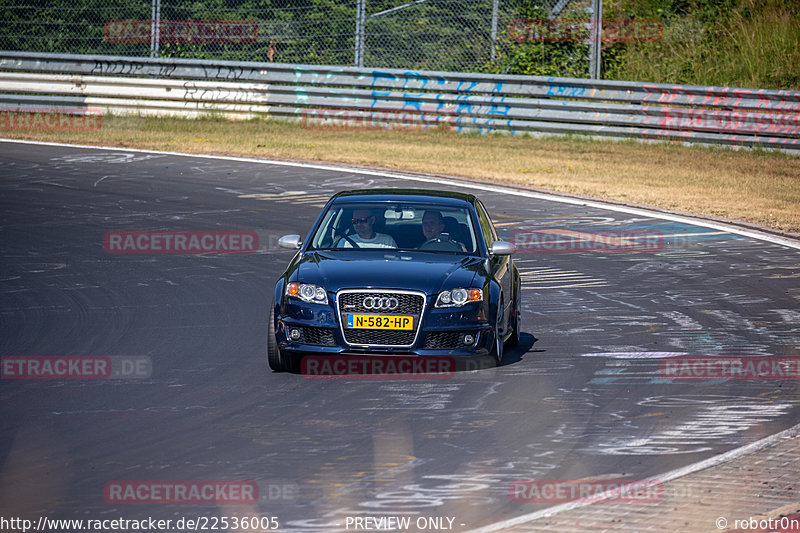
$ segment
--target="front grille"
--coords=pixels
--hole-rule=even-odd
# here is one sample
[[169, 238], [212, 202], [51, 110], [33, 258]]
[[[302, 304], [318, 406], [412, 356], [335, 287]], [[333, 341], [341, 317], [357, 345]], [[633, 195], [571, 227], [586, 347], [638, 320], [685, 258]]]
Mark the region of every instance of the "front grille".
[[345, 329], [345, 336], [348, 343], [353, 344], [378, 345], [389, 345], [408, 346], [413, 344], [416, 331], [400, 331], [373, 329]]
[[304, 327], [298, 328], [301, 332], [300, 338], [297, 342], [304, 344], [324, 346], [336, 346], [333, 330], [328, 328], [314, 327]]
[[438, 332], [431, 332], [426, 335], [424, 346], [424, 349], [454, 349], [464, 347], [463, 338], [465, 334], [469, 334], [473, 335], [473, 338], [477, 338], [477, 331], [442, 331]]
[[[352, 313], [368, 313], [416, 315], [420, 315], [425, 301], [424, 297], [419, 294], [414, 294], [390, 292], [349, 292], [339, 294], [339, 303], [341, 312]], [[364, 307], [362, 304], [363, 299], [368, 296], [377, 297], [392, 297], [398, 299], [398, 305], [397, 309], [387, 312], [371, 310]]]
[[[344, 338], [347, 343], [352, 345], [375, 346], [389, 346], [408, 347], [414, 344], [425, 305], [425, 294], [408, 291], [382, 291], [356, 290], [354, 291], [342, 291], [337, 295], [337, 299]], [[400, 315], [413, 316], [414, 330], [356, 329], [343, 327], [347, 322], [346, 315], [354, 313], [389, 315]], [[398, 299], [398, 307], [390, 311], [366, 309], [363, 305], [363, 299], [368, 296], [394, 298]]]

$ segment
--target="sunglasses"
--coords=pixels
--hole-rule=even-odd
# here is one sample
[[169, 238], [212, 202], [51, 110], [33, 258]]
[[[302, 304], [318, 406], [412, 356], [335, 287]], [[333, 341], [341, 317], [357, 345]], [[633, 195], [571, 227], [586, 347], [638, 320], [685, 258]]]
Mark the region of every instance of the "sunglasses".
[[366, 223], [370, 218], [370, 216], [366, 216], [368, 217], [354, 218], [352, 220], [352, 224], [362, 223]]

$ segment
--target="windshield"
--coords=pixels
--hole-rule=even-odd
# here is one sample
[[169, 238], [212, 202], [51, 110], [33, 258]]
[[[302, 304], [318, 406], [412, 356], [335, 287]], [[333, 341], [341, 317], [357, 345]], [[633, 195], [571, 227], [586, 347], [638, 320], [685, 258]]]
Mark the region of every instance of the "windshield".
[[427, 204], [395, 204], [337, 203], [328, 209], [311, 240], [308, 250], [321, 250], [342, 249], [359, 250], [380, 248], [385, 249], [416, 250], [438, 253], [471, 254], [478, 248], [473, 221], [468, 208]]

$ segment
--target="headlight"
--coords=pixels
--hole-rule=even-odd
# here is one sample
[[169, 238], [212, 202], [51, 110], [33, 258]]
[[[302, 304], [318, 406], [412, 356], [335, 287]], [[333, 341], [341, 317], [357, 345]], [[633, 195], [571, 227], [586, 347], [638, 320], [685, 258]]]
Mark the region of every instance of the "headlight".
[[458, 288], [456, 289], [446, 290], [439, 293], [435, 306], [436, 307], [460, 307], [467, 303], [481, 301], [483, 300], [482, 290], [475, 288]]
[[287, 285], [286, 292], [287, 296], [295, 297], [309, 303], [328, 304], [327, 294], [324, 288], [316, 285], [303, 283], [292, 282]]

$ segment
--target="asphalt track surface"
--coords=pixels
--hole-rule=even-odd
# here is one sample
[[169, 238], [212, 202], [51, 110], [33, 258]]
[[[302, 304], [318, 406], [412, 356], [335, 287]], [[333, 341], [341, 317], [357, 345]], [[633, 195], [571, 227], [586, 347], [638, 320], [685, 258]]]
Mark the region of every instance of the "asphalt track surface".
[[[521, 249], [514, 257], [524, 276], [522, 340], [500, 368], [460, 373], [445, 379], [317, 379], [268, 371], [265, 359], [266, 321], [274, 283], [293, 253], [275, 246], [280, 235], [307, 232], [324, 201], [338, 190], [379, 186], [471, 190], [469, 183], [457, 186], [367, 174], [247, 161], [0, 142], [0, 254], [0, 355], [92, 355], [150, 358], [150, 377], [85, 380], [3, 379], [0, 383], [0, 510], [3, 516], [93, 518], [275, 516], [283, 531], [346, 531], [347, 517], [408, 516], [412, 518], [454, 518], [450, 531], [465, 531], [553, 506], [553, 502], [514, 502], [508, 495], [513, 480], [644, 479], [738, 448], [796, 424], [800, 410], [797, 381], [767, 379], [680, 381], [664, 379], [659, 364], [676, 356], [797, 356], [800, 345], [800, 250], [706, 227], [490, 190], [476, 190], [507, 238], [517, 229], [551, 235], [553, 230], [612, 235], [657, 231], [663, 246], [647, 251]], [[102, 243], [106, 232], [123, 230], [253, 230], [260, 236], [257, 254], [132, 255], [107, 253]], [[123, 504], [106, 501], [105, 484], [121, 480], [250, 480], [259, 484], [258, 501], [250, 504]]]

